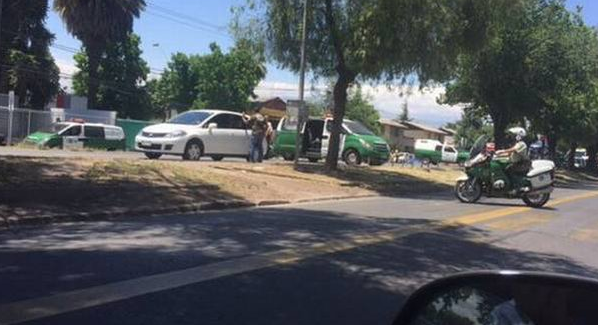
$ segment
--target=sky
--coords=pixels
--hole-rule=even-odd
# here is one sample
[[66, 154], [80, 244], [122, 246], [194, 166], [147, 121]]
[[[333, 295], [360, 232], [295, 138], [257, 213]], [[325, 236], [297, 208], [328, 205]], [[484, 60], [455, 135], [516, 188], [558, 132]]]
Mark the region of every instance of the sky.
[[[209, 43], [216, 42], [224, 49], [233, 46], [233, 39], [228, 35], [227, 26], [232, 16], [230, 8], [244, 4], [246, 0], [146, 0], [148, 7], [135, 22], [134, 31], [141, 36], [143, 56], [155, 74], [165, 68], [171, 53], [180, 52], [191, 54], [203, 54], [209, 52]], [[374, 105], [383, 118], [395, 118], [399, 113], [401, 103], [408, 101], [410, 113], [416, 121], [437, 126], [460, 119], [461, 108], [440, 105], [436, 104], [436, 98], [443, 93], [443, 89], [439, 87], [427, 90], [423, 93], [416, 89], [408, 97], [401, 97], [399, 89], [390, 89], [383, 85], [373, 85], [365, 84], [362, 89], [371, 96]], [[70, 35], [59, 17], [51, 10], [47, 22], [48, 29], [57, 36], [51, 51], [62, 73], [72, 74], [75, 70], [72, 51], [80, 47], [81, 43]], [[298, 76], [288, 71], [278, 69], [275, 64], [269, 64], [267, 76], [256, 89], [256, 94], [262, 99], [278, 96], [284, 99], [296, 99], [297, 95]], [[584, 18], [589, 25], [598, 25], [598, 0], [568, 0], [567, 4], [570, 9], [582, 5]], [[308, 99], [322, 88], [321, 83], [310, 86], [306, 95]], [[63, 80], [63, 85], [68, 86], [69, 80]]]

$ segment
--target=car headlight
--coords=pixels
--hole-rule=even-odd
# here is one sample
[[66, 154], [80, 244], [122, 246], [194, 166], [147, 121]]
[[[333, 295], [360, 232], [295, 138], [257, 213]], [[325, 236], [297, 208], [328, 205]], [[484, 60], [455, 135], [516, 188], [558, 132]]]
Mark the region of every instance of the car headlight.
[[182, 137], [187, 135], [188, 134], [184, 131], [180, 130], [169, 133], [169, 134], [166, 135], [166, 138], [177, 138]]
[[362, 146], [367, 149], [369, 150], [372, 149], [372, 145], [366, 141], [360, 138], [359, 140]]

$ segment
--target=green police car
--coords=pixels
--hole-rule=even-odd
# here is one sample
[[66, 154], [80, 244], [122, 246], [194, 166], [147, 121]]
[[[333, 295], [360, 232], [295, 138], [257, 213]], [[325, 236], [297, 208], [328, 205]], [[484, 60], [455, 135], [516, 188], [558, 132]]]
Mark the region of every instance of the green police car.
[[29, 144], [42, 148], [63, 148], [67, 146], [111, 150], [125, 150], [125, 135], [122, 128], [117, 126], [101, 124], [76, 122], [61, 122], [54, 124], [50, 127], [31, 134], [24, 140], [25, 144]]
[[468, 152], [460, 152], [453, 146], [441, 142], [437, 140], [429, 139], [418, 139], [415, 143], [415, 157], [421, 161], [425, 165], [432, 163], [435, 165], [442, 162], [447, 163], [456, 163], [461, 164], [468, 160], [470, 156]]
[[[363, 162], [367, 162], [371, 165], [380, 165], [388, 161], [390, 153], [389, 147], [386, 141], [376, 135], [359, 122], [348, 120], [344, 120], [341, 138], [340, 158], [350, 165], [358, 165]], [[312, 162], [316, 162], [327, 156], [332, 123], [332, 118], [310, 118], [302, 127], [302, 131], [300, 135], [301, 142], [300, 151], [300, 157], [309, 159]], [[286, 160], [293, 160], [295, 153], [296, 133], [297, 125], [289, 123], [287, 118], [283, 118], [279, 123], [276, 132], [276, 136], [272, 150], [274, 156], [281, 156]]]

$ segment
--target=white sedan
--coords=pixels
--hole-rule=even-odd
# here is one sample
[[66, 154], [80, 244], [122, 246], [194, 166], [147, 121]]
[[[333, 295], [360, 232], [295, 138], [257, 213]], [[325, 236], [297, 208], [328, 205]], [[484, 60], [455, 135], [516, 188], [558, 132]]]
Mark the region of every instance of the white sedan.
[[[165, 154], [182, 156], [186, 160], [198, 160], [203, 156], [208, 156], [217, 162], [225, 157], [236, 157], [247, 158], [249, 154], [249, 147], [251, 131], [244, 122], [240, 113], [218, 110], [198, 110], [183, 113], [165, 123], [149, 126], [143, 129], [135, 138], [136, 150], [143, 152], [150, 159], [157, 159]], [[267, 143], [264, 139], [264, 153], [266, 153]]]

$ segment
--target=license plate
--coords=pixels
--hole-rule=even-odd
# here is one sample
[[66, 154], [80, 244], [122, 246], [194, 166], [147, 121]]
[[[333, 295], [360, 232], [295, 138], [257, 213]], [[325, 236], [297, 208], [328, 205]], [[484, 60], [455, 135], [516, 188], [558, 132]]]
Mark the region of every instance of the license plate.
[[152, 145], [150, 142], [141, 142], [141, 145], [144, 146], [148, 147]]

